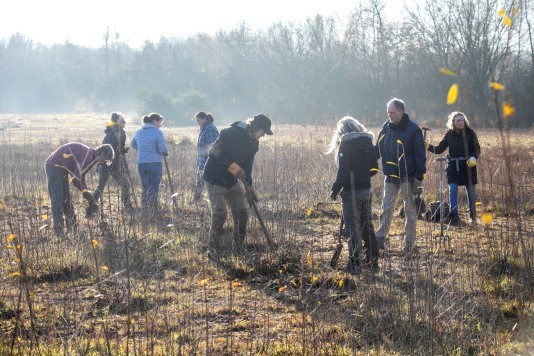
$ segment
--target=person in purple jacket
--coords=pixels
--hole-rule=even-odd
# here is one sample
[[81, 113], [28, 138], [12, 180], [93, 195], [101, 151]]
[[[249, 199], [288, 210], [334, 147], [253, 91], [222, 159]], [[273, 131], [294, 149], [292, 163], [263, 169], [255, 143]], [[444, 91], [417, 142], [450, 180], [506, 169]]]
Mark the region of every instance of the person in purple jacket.
[[112, 146], [108, 144], [104, 144], [94, 148], [89, 147], [80, 143], [68, 143], [61, 146], [48, 157], [45, 163], [45, 170], [49, 195], [51, 200], [51, 207], [54, 225], [54, 231], [56, 235], [60, 236], [64, 235], [65, 222], [64, 217], [66, 218], [67, 229], [72, 233], [77, 229], [76, 219], [69, 189], [69, 181], [82, 192], [89, 205], [86, 211], [86, 217], [90, 217], [98, 208], [92, 194], [88, 191], [84, 175], [97, 163], [104, 162], [111, 162], [114, 157], [114, 152]]

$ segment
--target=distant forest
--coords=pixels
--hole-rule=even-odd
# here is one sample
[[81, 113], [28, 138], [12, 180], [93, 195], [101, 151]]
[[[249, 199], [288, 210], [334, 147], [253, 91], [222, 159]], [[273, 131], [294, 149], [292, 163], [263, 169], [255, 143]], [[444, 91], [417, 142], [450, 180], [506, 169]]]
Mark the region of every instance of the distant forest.
[[[317, 16], [300, 23], [273, 23], [266, 31], [253, 30], [244, 22], [231, 30], [182, 38], [162, 38], [156, 43], [146, 41], [141, 49], [132, 49], [115, 33], [105, 32], [101, 48], [86, 48], [69, 42], [50, 46], [39, 44], [19, 33], [0, 41], [0, 113], [134, 112], [140, 115], [153, 111], [161, 113], [174, 125], [192, 125], [191, 116], [198, 110], [210, 111], [224, 122], [245, 118], [264, 111], [280, 123], [320, 123], [349, 114], [372, 126], [377, 126], [386, 119], [385, 104], [392, 96], [404, 99], [409, 113], [419, 122], [431, 125], [444, 125], [447, 114], [454, 110], [464, 111], [476, 127], [493, 127], [498, 126], [496, 108], [508, 101], [516, 111], [505, 123], [513, 127], [530, 127], [534, 121], [534, 80], [533, 1], [461, 0], [441, 0], [425, 1], [417, 8], [409, 9], [402, 21], [389, 21], [383, 15], [384, 0], [367, 0], [354, 8], [350, 18], [345, 19]], [[447, 93], [453, 83], [458, 83], [458, 99], [452, 104], [446, 104]], [[496, 90], [490, 86], [491, 81], [503, 84], [505, 90]]]

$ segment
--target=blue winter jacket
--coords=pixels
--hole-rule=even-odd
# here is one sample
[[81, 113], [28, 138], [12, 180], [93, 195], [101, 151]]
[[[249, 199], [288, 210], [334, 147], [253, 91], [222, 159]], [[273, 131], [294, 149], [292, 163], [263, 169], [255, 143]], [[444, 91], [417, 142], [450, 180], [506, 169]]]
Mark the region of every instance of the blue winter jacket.
[[402, 181], [412, 181], [414, 177], [419, 180], [423, 180], [426, 169], [426, 154], [422, 132], [418, 125], [410, 119], [405, 112], [399, 123], [393, 124], [388, 120], [384, 124], [378, 136], [375, 146], [377, 158], [381, 158], [382, 168], [386, 182], [398, 184]]
[[162, 154], [167, 154], [168, 150], [164, 138], [162, 131], [153, 124], [151, 123], [147, 123], [137, 130], [131, 141], [131, 147], [138, 151], [137, 159], [137, 163], [162, 163]]

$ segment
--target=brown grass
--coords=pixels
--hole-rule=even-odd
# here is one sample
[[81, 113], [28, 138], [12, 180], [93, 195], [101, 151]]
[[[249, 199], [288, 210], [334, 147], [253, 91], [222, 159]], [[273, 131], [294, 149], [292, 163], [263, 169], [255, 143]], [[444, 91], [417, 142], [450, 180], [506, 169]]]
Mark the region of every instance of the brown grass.
[[[82, 220], [83, 203], [79, 193], [74, 193], [82, 233], [62, 241], [53, 236], [49, 227], [49, 211], [43, 165], [45, 158], [60, 142], [79, 141], [93, 146], [100, 142], [107, 115], [3, 116], [4, 127], [0, 141], [1, 225], [3, 242], [0, 254], [0, 353], [142, 354], [351, 354], [355, 353], [416, 354], [527, 354], [532, 352], [534, 274], [532, 269], [533, 241], [533, 157], [529, 133], [515, 132], [510, 135], [513, 189], [509, 185], [497, 132], [478, 130], [484, 155], [479, 161], [479, 184], [476, 189], [483, 204], [480, 211], [492, 213], [493, 221], [489, 225], [446, 227], [447, 241], [440, 240], [439, 225], [422, 221], [418, 223], [419, 256], [409, 264], [401, 258], [402, 219], [395, 218], [387, 249], [380, 261], [381, 270], [377, 275], [367, 272], [355, 277], [327, 267], [335, 246], [340, 206], [327, 200], [335, 169], [332, 157], [323, 155], [332, 127], [290, 125], [276, 128], [274, 137], [263, 139], [255, 163], [254, 177], [261, 212], [279, 247], [276, 251], [266, 251], [259, 223], [252, 218], [246, 253], [227, 253], [218, 263], [208, 259], [204, 241], [209, 223], [207, 204], [190, 205], [195, 167], [195, 129], [164, 129], [170, 148], [169, 162], [175, 190], [179, 195], [177, 215], [173, 218], [168, 184], [164, 178], [160, 199], [168, 212], [144, 234], [139, 225], [121, 214], [116, 186], [112, 184], [106, 195], [106, 218], [114, 238], [104, 237], [97, 220]], [[437, 199], [439, 175], [436, 164], [429, 154], [424, 197], [428, 201]], [[373, 178], [374, 212], [379, 213], [382, 177]], [[138, 190], [134, 153], [127, 158]], [[461, 193], [462, 218], [466, 219], [466, 197]], [[435, 130], [431, 138], [434, 143], [441, 138], [440, 130]], [[89, 178], [90, 187], [97, 183], [94, 171]], [[100, 241], [93, 254], [91, 239]], [[5, 241], [9, 234], [17, 235], [10, 244]], [[339, 266], [347, 259], [345, 246]], [[129, 124], [129, 135], [137, 125]]]

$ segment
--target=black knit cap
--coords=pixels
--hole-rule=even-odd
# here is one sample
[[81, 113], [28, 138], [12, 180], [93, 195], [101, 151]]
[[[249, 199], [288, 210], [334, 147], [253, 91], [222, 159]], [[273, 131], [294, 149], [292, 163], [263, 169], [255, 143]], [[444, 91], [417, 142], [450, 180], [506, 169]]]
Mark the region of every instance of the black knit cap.
[[266, 135], [273, 135], [273, 133], [271, 130], [271, 121], [266, 115], [262, 114], [259, 114], [254, 116], [251, 122], [252, 123], [257, 127], [264, 130]]

